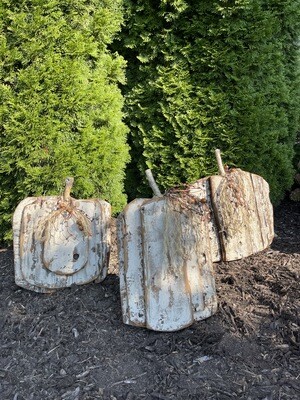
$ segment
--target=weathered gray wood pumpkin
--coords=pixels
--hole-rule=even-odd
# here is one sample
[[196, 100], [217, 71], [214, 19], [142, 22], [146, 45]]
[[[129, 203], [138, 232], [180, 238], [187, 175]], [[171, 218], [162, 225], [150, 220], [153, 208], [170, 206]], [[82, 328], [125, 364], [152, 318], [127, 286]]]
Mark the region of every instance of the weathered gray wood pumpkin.
[[15, 210], [13, 220], [15, 277], [16, 285], [39, 292], [50, 292], [56, 289], [67, 287], [75, 284], [80, 285], [95, 280], [101, 281], [105, 278], [107, 271], [110, 246], [110, 224], [111, 209], [110, 204], [104, 201], [96, 199], [78, 200], [69, 197], [74, 178], [67, 178], [65, 191], [63, 196], [30, 197], [22, 201]]
[[234, 169], [226, 172], [226, 176], [212, 176], [210, 179], [212, 202], [216, 222], [218, 231], [222, 257], [223, 261], [230, 261], [240, 259], [246, 257], [263, 250], [270, 245], [274, 237], [273, 211], [271, 203], [269, 199], [269, 187], [266, 181], [260, 176], [243, 171], [239, 169]]
[[271, 244], [274, 237], [273, 208], [269, 198], [269, 185], [263, 178], [257, 175], [237, 169], [224, 169], [219, 150], [215, 150], [219, 168], [219, 175], [201, 179], [195, 183], [187, 187], [191, 195], [200, 201], [205, 201], [208, 205], [211, 211], [209, 221], [211, 246], [213, 251], [212, 258], [214, 262], [222, 260], [227, 261], [232, 261], [246, 257], [263, 250]]
[[137, 199], [130, 203], [117, 219], [120, 268], [120, 285], [123, 319], [125, 323], [160, 331], [172, 331], [184, 328], [194, 322], [209, 317], [217, 311], [217, 303], [213, 273], [213, 262], [235, 260], [265, 249], [273, 240], [273, 213], [270, 201], [268, 184], [260, 177], [237, 169], [224, 171], [219, 151], [216, 151], [220, 175], [202, 179], [181, 189], [172, 189], [162, 197], [156, 186], [149, 180], [156, 196], [152, 199]]

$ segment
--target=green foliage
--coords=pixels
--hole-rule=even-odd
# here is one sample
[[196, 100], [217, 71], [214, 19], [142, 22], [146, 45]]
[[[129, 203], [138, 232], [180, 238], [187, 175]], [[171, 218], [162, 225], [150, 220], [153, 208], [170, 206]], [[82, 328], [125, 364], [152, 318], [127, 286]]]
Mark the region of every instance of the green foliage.
[[75, 176], [73, 195], [78, 198], [99, 197], [112, 202], [114, 212], [120, 210], [127, 200], [123, 192], [124, 169], [129, 156], [126, 141], [127, 128], [122, 121], [123, 98], [118, 87], [120, 82], [124, 83], [124, 71], [125, 63], [122, 57], [108, 49], [122, 22], [122, 0], [2, 0], [0, 7], [0, 74], [1, 78], [0, 95], [0, 241], [10, 238], [11, 215], [19, 201], [29, 196], [58, 194], [62, 188], [64, 177]]
[[225, 0], [215, 1], [167, 0], [160, 2], [153, 0], [127, 1], [126, 23], [120, 47], [124, 46], [123, 54], [128, 62], [128, 85], [124, 87], [126, 110], [131, 131], [130, 140], [133, 163], [129, 169], [127, 181], [131, 180], [136, 167], [140, 172], [135, 185], [127, 186], [132, 197], [146, 191], [142, 183], [145, 167], [151, 167], [160, 187], [165, 189], [180, 182], [189, 182], [217, 171], [213, 149], [220, 148], [226, 163], [261, 175], [270, 183], [272, 200], [277, 203], [292, 184], [293, 176], [292, 159], [296, 133], [299, 128], [299, 65], [297, 59], [299, 52], [300, 22], [300, 0]]

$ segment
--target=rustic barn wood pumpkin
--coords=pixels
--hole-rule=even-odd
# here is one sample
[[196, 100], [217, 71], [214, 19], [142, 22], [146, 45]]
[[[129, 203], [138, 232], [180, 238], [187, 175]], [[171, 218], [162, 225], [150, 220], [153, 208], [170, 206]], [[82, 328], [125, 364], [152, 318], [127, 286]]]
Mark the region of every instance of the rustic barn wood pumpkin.
[[[273, 209], [269, 196], [269, 185], [263, 178], [257, 175], [237, 169], [224, 169], [221, 158], [220, 151], [216, 149], [216, 154], [219, 170], [219, 175], [208, 177], [200, 180], [193, 184], [188, 186], [191, 196], [198, 198], [200, 201], [204, 199], [211, 209], [210, 222], [210, 232], [211, 246], [213, 250], [212, 257], [214, 263], [221, 260], [228, 261], [232, 261], [246, 257], [265, 249], [271, 244], [274, 237], [274, 232]], [[202, 189], [205, 184], [205, 191]]]
[[95, 280], [101, 281], [105, 278], [107, 271], [110, 246], [110, 224], [111, 209], [110, 204], [104, 201], [96, 199], [78, 200], [69, 197], [74, 178], [67, 178], [64, 196], [29, 197], [24, 200], [17, 206], [13, 218], [15, 281], [19, 286], [39, 292], [50, 292], [56, 289], [67, 287], [75, 284], [80, 285]]
[[130, 203], [119, 216], [117, 221], [120, 268], [120, 287], [123, 319], [124, 323], [159, 331], [175, 331], [190, 325], [196, 320], [207, 318], [216, 312], [217, 304], [207, 220], [207, 207], [201, 205], [196, 212], [188, 207], [182, 208], [182, 204], [172, 196], [149, 199], [137, 199]]
[[243, 171], [239, 169], [227, 170], [225, 177], [215, 176], [210, 177], [212, 203], [217, 224], [223, 261], [230, 261], [240, 259], [251, 255], [267, 248], [271, 243], [274, 237], [273, 210], [269, 197], [269, 187], [266, 181], [260, 176]]
[[263, 250], [270, 245], [274, 237], [273, 208], [269, 198], [269, 185], [263, 178], [257, 175], [237, 169], [224, 169], [219, 150], [216, 153], [219, 169], [219, 175], [207, 177], [199, 180], [192, 184], [184, 186], [184, 189], [171, 189], [168, 194], [180, 195], [180, 192], [188, 194], [197, 201], [207, 204], [210, 211], [207, 216], [208, 220], [209, 236], [213, 262], [224, 261], [231, 261], [243, 258]]

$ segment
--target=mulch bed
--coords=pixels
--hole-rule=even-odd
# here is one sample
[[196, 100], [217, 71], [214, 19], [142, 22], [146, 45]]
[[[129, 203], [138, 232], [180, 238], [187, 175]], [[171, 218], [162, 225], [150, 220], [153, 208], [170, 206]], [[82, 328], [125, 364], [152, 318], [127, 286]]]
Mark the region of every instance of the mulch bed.
[[[282, 399], [300, 399], [300, 306], [299, 285], [300, 263], [300, 205], [286, 200], [275, 211], [275, 230], [277, 235], [270, 249], [240, 261], [215, 264], [216, 281], [219, 299], [219, 310], [214, 316], [179, 332], [169, 333], [160, 333], [123, 325], [122, 319], [117, 275], [111, 275], [102, 283], [64, 289], [51, 294], [39, 294], [21, 289], [14, 284], [12, 249], [0, 249], [0, 400], [31, 400], [144, 399], [192, 399], [196, 400], [217, 399], [273, 400]], [[113, 253], [111, 269], [117, 269], [117, 259]]]

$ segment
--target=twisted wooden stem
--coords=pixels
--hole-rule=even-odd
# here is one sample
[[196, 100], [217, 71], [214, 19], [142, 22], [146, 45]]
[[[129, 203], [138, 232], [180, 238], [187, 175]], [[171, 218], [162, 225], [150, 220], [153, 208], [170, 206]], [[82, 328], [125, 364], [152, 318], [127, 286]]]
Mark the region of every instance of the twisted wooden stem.
[[70, 195], [72, 187], [74, 182], [74, 178], [72, 177], [67, 177], [65, 183], [65, 187], [63, 195], [63, 200], [67, 202], [70, 201]]

